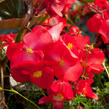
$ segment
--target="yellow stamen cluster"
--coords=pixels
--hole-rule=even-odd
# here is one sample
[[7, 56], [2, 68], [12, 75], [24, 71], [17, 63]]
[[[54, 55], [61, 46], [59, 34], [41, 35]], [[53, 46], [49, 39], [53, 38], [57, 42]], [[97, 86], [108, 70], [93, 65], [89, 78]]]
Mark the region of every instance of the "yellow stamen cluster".
[[62, 59], [59, 63], [60, 66], [63, 66], [64, 65], [64, 61]]
[[40, 78], [42, 75], [42, 71], [38, 70], [40, 71], [37, 71], [33, 73], [33, 77], [38, 78]]
[[72, 51], [73, 47], [72, 43], [68, 43], [68, 45], [67, 45], [69, 49], [71, 49]]
[[28, 48], [26, 49], [27, 53], [28, 53], [32, 54], [33, 52], [34, 51], [30, 48]]
[[63, 100], [64, 98], [65, 97], [61, 94], [56, 94], [58, 95], [54, 96], [54, 100], [59, 101]]
[[82, 95], [85, 96], [86, 96], [86, 92], [85, 94], [86, 90], [87, 89], [83, 88], [83, 92]]

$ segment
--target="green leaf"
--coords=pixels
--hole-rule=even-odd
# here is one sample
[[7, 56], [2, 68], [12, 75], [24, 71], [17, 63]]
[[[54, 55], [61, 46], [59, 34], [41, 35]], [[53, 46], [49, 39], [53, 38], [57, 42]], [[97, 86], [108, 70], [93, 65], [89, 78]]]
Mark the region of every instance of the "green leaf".
[[94, 2], [96, 0], [82, 0], [85, 2]]
[[107, 82], [106, 81], [105, 86], [109, 88], [109, 82]]

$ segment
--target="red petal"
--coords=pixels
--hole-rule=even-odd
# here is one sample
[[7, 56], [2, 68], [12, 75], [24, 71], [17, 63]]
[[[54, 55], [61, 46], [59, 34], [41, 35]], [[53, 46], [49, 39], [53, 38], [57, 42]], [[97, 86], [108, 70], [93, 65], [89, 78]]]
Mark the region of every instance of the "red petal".
[[50, 29], [48, 31], [51, 35], [54, 42], [58, 40], [60, 36], [60, 32], [61, 33], [64, 26], [62, 22], [60, 22], [60, 23], [54, 26]]
[[44, 27], [40, 26], [37, 26], [33, 28], [32, 32], [29, 33], [25, 35], [23, 40], [25, 44], [26, 45], [30, 48], [35, 49], [46, 49], [51, 48], [51, 45], [53, 42], [51, 35], [49, 33]]
[[63, 102], [61, 102], [57, 101], [59, 102], [54, 102], [53, 104], [53, 108], [56, 109], [63, 109]]
[[[63, 10], [65, 5], [63, 1], [61, 0], [58, 1], [60, 2], [62, 3], [57, 3], [55, 2], [51, 5], [51, 9], [57, 14], [62, 17], [62, 10]], [[63, 2], [61, 2], [61, 1], [62, 1]]]
[[[87, 46], [85, 45], [90, 45], [90, 40], [88, 36], [84, 36], [86, 37], [79, 35], [78, 36], [74, 36], [74, 38], [76, 41], [76, 45], [78, 48], [79, 49], [83, 49]], [[81, 43], [80, 44], [80, 42], [81, 42]]]
[[20, 52], [18, 51], [22, 48], [22, 44], [20, 43], [12, 43], [8, 46], [6, 54], [9, 60], [12, 58], [10, 57], [13, 57], [16, 52]]
[[92, 32], [98, 32], [100, 28], [100, 27], [104, 22], [102, 21], [104, 21], [101, 15], [99, 14], [95, 14], [94, 16], [89, 19], [88, 18], [87, 25], [88, 29]]
[[51, 85], [51, 89], [54, 93], [58, 93], [62, 94], [65, 98], [70, 99], [71, 99], [75, 96], [73, 96], [73, 92], [72, 87], [69, 82], [59, 80], [52, 83], [54, 84]]
[[[54, 73], [52, 69], [48, 67], [43, 67], [45, 66], [39, 67], [37, 69], [37, 65], [34, 69], [33, 67], [34, 71], [35, 72], [32, 71], [30, 79], [31, 82], [35, 84], [44, 89], [45, 89], [49, 87], [50, 87], [50, 86], [52, 83], [54, 79]], [[33, 76], [33, 73], [38, 71], [42, 71], [42, 76], [38, 78]]]
[[82, 71], [83, 69], [81, 64], [80, 63], [76, 63], [75, 65], [71, 67], [65, 72], [64, 77], [65, 80], [74, 81], [78, 80], [80, 77], [82, 73]]
[[29, 81], [30, 78], [29, 75], [30, 72], [29, 72], [31, 68], [35, 63], [30, 62], [32, 61], [28, 62], [26, 60], [26, 62], [22, 64], [22, 63], [11, 69], [11, 74], [14, 79], [18, 82], [25, 82]]
[[109, 44], [109, 20], [105, 20], [107, 21], [104, 21], [100, 28], [98, 32], [102, 35], [103, 40], [105, 44]]
[[105, 58], [104, 54], [100, 49], [96, 48], [95, 47], [92, 51], [91, 49], [91, 53], [89, 53], [87, 60], [88, 65], [89, 64], [91, 63], [98, 64], [102, 64], [103, 63]]
[[[36, 53], [38, 52], [34, 53], [27, 53], [27, 51], [26, 50], [22, 50], [20, 51], [15, 53], [11, 59], [11, 68], [16, 67], [14, 66], [19, 66], [19, 65], [24, 63], [27, 62], [27, 63], [30, 62], [36, 63], [40, 62], [41, 59], [40, 58], [39, 54]], [[35, 51], [34, 50], [34, 52], [35, 52]]]
[[68, 49], [68, 48], [62, 40], [59, 40], [59, 41], [55, 43], [53, 47], [47, 54], [47, 56], [44, 56], [48, 59], [46, 60], [51, 60], [56, 62], [56, 64], [52, 66], [54, 68], [55, 74], [57, 78], [62, 79], [64, 75], [64, 71], [65, 72], [71, 67], [75, 64], [78, 59], [78, 57], [74, 54], [72, 54], [74, 53], [69, 50], [71, 49]]
[[43, 97], [39, 100], [38, 104], [41, 104], [48, 103], [52, 102], [52, 97], [54, 97], [50, 95], [50, 96]]
[[23, 75], [20, 71], [19, 69], [12, 69], [11, 72], [11, 74], [15, 81], [16, 80], [18, 82], [23, 82], [21, 83], [26, 82], [29, 80], [29, 76], [27, 75]]
[[103, 65], [97, 64], [92, 64], [91, 66], [90, 64], [90, 69], [91, 71], [89, 72], [96, 73], [101, 73], [105, 70], [104, 69]]

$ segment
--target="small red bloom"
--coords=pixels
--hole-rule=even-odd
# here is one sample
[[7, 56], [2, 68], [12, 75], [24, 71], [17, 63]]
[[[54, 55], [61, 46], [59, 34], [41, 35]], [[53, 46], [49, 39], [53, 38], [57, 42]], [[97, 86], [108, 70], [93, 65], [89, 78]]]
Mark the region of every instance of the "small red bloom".
[[99, 14], [95, 14], [94, 16], [88, 19], [87, 24], [88, 29], [92, 32], [97, 32], [98, 33], [101, 25], [104, 23], [103, 17]]
[[69, 9], [69, 5], [72, 5], [70, 4], [75, 3], [75, 0], [44, 0], [45, 6], [50, 15], [54, 15], [54, 14], [58, 15], [62, 17], [63, 10], [65, 13], [65, 8], [67, 8], [68, 7]]
[[79, 55], [78, 52], [78, 46], [74, 37], [66, 33], [67, 34], [65, 34], [61, 36], [62, 38], [62, 39], [67, 46], [74, 54], [78, 56]]
[[78, 35], [78, 34], [80, 31], [78, 27], [76, 26], [72, 26], [70, 29], [69, 33], [73, 34], [74, 35]]
[[105, 44], [109, 44], [109, 20], [105, 20], [107, 21], [104, 21], [102, 25], [101, 24], [100, 28], [98, 32], [103, 36], [101, 36]]
[[54, 79], [54, 74], [53, 69], [52, 69], [46, 65], [42, 63], [43, 64], [37, 64], [30, 62], [31, 63], [24, 62], [26, 63], [20, 64], [20, 65], [13, 68], [12, 67], [11, 73], [15, 80], [19, 82], [23, 82], [30, 81], [35, 84], [44, 89], [49, 88], [52, 83]]
[[59, 80], [58, 81], [54, 81], [50, 88], [51, 88], [51, 90], [55, 93], [59, 93], [63, 95], [66, 99], [72, 99], [74, 97], [73, 94], [72, 87], [70, 83], [65, 81]]
[[96, 48], [92, 49], [92, 50], [88, 52], [89, 51], [81, 51], [80, 54], [81, 61], [84, 68], [86, 67], [87, 72], [92, 73], [99, 73], [103, 72], [103, 68], [102, 64], [104, 61], [104, 53], [101, 51], [99, 50], [101, 49]]
[[94, 81], [92, 79], [86, 80], [82, 80], [82, 79], [78, 81], [77, 81], [75, 85], [75, 92], [78, 94], [83, 94], [83, 96], [86, 96], [96, 100], [98, 100], [98, 96], [93, 92], [90, 86], [90, 84]]
[[11, 68], [11, 74], [16, 81], [19, 82], [24, 82], [28, 80], [29, 80], [29, 75], [27, 74], [25, 75], [21, 72], [24, 72], [28, 70], [29, 67], [31, 70], [31, 66], [33, 66], [35, 64], [40, 62], [41, 60], [40, 55], [39, 57], [39, 53], [38, 55], [36, 50], [36, 53], [32, 53], [32, 52], [31, 48], [30, 51], [31, 53], [28, 53], [26, 49], [21, 49], [23, 50], [20, 50], [15, 53], [14, 54], [11, 58], [10, 62]]
[[64, 100], [68, 100], [73, 98], [74, 97], [73, 94], [72, 87], [68, 82], [59, 80], [54, 82], [53, 83], [50, 88], [49, 90], [49, 94], [51, 95], [44, 97], [43, 97], [39, 100], [39, 104], [47, 103], [52, 102], [53, 103], [53, 107], [56, 109], [63, 109], [63, 104]]
[[109, 9], [109, 4], [107, 0], [95, 0], [95, 2], [94, 2], [96, 6], [100, 7], [102, 9]]
[[[76, 35], [75, 34], [74, 38], [76, 42], [77, 49], [80, 51], [85, 48], [86, 48], [86, 45], [90, 45], [90, 40], [88, 36]], [[81, 42], [81, 43], [80, 44], [80, 42]]]

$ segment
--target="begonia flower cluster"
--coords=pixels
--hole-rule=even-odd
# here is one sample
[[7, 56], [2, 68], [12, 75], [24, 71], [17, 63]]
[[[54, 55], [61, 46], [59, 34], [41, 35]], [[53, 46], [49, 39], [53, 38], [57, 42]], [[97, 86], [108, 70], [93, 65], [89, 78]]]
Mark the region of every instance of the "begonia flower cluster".
[[94, 32], [101, 35], [102, 39], [105, 44], [109, 44], [109, 2], [106, 0], [95, 0], [94, 5], [95, 11], [96, 9], [97, 13], [93, 15], [90, 19], [88, 19], [87, 25], [88, 29], [92, 32]]
[[[31, 31], [26, 33], [20, 37], [21, 41], [18, 43], [15, 42], [17, 34], [0, 35], [0, 40], [3, 44], [3, 47], [7, 47], [6, 51], [6, 55], [10, 63], [10, 72], [12, 76], [16, 81], [21, 83], [30, 82], [47, 91], [48, 95], [43, 97], [39, 99], [39, 104], [52, 103], [54, 109], [63, 109], [64, 102], [68, 101], [68, 102], [78, 95], [89, 98], [93, 99], [98, 100], [98, 96], [96, 94], [92, 89], [91, 86], [94, 81], [94, 75], [102, 73], [104, 69], [103, 64], [105, 57], [103, 52], [98, 48], [94, 48], [90, 41], [89, 36], [83, 36], [82, 33], [77, 26], [72, 26], [66, 23], [68, 19], [65, 19], [66, 15], [69, 15], [69, 10], [72, 3], [75, 3], [75, 0], [34, 0], [34, 5], [41, 2], [43, 3], [42, 10], [45, 9], [45, 13], [49, 14], [49, 18], [45, 19], [42, 24], [44, 26], [38, 25], [34, 26]], [[106, 0], [95, 0], [95, 2], [89, 6], [94, 8], [92, 9], [98, 13], [93, 15], [89, 20], [88, 18], [87, 26], [90, 31], [95, 33], [100, 34], [105, 44], [109, 44], [109, 2]], [[38, 14], [40, 13], [41, 9], [36, 8]], [[73, 13], [72, 11], [72, 15], [76, 15]], [[66, 31], [66, 28], [70, 30]]]
[[39, 100], [39, 104], [47, 103], [52, 102], [55, 109], [62, 109], [64, 101], [68, 101], [72, 99], [77, 95], [81, 95], [97, 100], [98, 96], [95, 94], [91, 88], [91, 83], [92, 85], [93, 81], [94, 74], [98, 74], [103, 72], [103, 68], [102, 64], [104, 61], [104, 55], [102, 51], [101, 50], [90, 45], [90, 41], [88, 36], [82, 36], [81, 32], [80, 31], [77, 26], [72, 26], [69, 32], [65, 33], [63, 31], [65, 24], [62, 22], [57, 23], [59, 24], [54, 25], [50, 28], [46, 28], [43, 26], [38, 25], [33, 28], [31, 32], [27, 33], [23, 36], [23, 40], [19, 43], [12, 42], [12, 43], [8, 45], [7, 52], [7, 56], [10, 61], [11, 74], [14, 79], [18, 82], [24, 83], [25, 82], [29, 81], [43, 89], [47, 89], [48, 95], [49, 96], [43, 97]]

